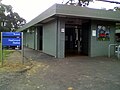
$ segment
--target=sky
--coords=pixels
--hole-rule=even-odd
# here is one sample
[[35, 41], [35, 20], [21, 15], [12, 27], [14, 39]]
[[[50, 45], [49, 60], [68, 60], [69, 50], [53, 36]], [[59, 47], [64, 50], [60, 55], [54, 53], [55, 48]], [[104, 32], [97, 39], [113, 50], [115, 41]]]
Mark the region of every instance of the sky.
[[[2, 3], [7, 5], [11, 5], [13, 7], [13, 11], [18, 13], [22, 18], [26, 19], [27, 23], [28, 22], [30, 21], [41, 13], [54, 4], [57, 3], [61, 4], [63, 1], [64, 3], [68, 1], [69, 0], [2, 0]], [[99, 8], [97, 9], [105, 8], [106, 6], [107, 10], [109, 7], [109, 9], [114, 7], [115, 5], [116, 4], [112, 4], [98, 1], [94, 1], [93, 3], [90, 3], [89, 7], [94, 8]], [[120, 1], [120, 0], [113, 0], [116, 1]], [[120, 6], [120, 5], [116, 5], [119, 6]]]

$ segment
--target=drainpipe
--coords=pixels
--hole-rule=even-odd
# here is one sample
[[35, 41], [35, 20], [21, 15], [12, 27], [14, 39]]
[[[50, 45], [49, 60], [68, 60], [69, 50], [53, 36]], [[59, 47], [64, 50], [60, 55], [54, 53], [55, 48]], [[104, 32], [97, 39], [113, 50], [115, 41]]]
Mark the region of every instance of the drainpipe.
[[58, 25], [58, 16], [57, 18], [57, 25], [56, 38], [56, 54], [55, 58], [58, 58], [58, 28], [59, 30]]
[[34, 33], [34, 51], [35, 49], [35, 29], [33, 33]]

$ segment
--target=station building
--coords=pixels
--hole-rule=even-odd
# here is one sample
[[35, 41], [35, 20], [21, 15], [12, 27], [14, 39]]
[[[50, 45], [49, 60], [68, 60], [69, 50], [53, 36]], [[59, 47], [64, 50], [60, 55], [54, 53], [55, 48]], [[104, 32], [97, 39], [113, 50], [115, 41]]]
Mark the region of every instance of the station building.
[[[76, 6], [70, 5], [56, 4], [52, 6], [35, 18], [25, 25], [18, 30], [18, 31], [23, 32], [24, 41], [24, 45], [35, 50], [40, 50], [44, 53], [54, 56], [56, 58], [64, 58], [70, 55], [85, 55], [90, 57], [103, 56], [107, 56], [108, 54], [108, 48], [109, 44], [113, 44], [116, 43], [115, 38], [116, 23], [119, 23], [120, 21], [120, 12], [118, 11], [111, 11], [107, 10], [93, 9], [85, 7]], [[112, 50], [111, 54], [114, 54], [114, 50]]]

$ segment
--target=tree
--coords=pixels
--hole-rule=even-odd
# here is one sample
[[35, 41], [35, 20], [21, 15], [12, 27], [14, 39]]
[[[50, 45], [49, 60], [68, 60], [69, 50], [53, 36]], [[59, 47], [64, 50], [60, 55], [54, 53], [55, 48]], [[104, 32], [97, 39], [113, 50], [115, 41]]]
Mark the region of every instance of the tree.
[[75, 5], [81, 6], [85, 7], [83, 6], [88, 6], [90, 4], [88, 3], [94, 0], [78, 0], [77, 4], [75, 1], [76, 0], [70, 0], [66, 2], [66, 4]]
[[14, 31], [22, 26], [26, 23], [26, 20], [20, 17], [18, 13], [14, 12], [13, 11], [12, 7], [13, 6], [9, 5], [0, 4], [0, 32], [7, 31]]
[[114, 10], [119, 11], [120, 11], [120, 7], [114, 7]]
[[88, 6], [90, 1], [91, 2], [94, 0], [78, 0], [78, 5], [81, 6]]

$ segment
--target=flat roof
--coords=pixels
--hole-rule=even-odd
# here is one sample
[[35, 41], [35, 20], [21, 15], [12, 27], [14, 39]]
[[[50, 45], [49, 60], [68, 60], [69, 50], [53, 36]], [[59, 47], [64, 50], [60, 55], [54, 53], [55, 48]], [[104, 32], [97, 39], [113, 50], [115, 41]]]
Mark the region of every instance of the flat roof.
[[75, 6], [71, 5], [55, 4], [42, 13], [28, 23], [27, 23], [22, 27], [19, 29], [18, 30], [18, 31], [22, 31], [38, 23], [40, 23], [45, 20], [49, 19], [54, 16], [60, 16], [58, 17], [63, 16], [67, 16], [65, 17], [70, 16], [74, 16], [84, 18], [90, 18], [92, 20], [99, 20], [114, 21], [120, 21], [120, 11], [113, 11], [98, 9], [94, 9], [86, 7]]

